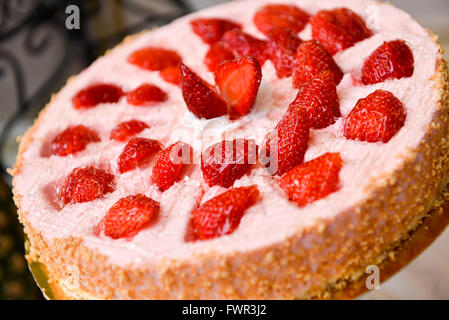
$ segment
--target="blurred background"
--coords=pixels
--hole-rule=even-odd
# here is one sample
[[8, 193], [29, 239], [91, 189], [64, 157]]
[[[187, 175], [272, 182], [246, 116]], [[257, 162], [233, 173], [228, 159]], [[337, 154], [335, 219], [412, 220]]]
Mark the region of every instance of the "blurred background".
[[[76, 1], [56, 0], [0, 0], [0, 273], [0, 299], [43, 299], [30, 274], [23, 256], [23, 234], [17, 220], [10, 189], [11, 178], [5, 170], [13, 165], [17, 150], [16, 137], [22, 135], [38, 113], [48, 101], [51, 94], [63, 86], [68, 77], [81, 71], [106, 50], [121, 41], [125, 35], [165, 24], [184, 14], [224, 2], [223, 0], [80, 0]], [[364, 295], [361, 299], [449, 299], [449, 229], [429, 248], [407, 267], [376, 290]], [[442, 46], [449, 52], [449, 0], [389, 0], [389, 2], [408, 12], [424, 26], [439, 35]], [[81, 29], [69, 30], [65, 27], [66, 9], [68, 5], [77, 5], [81, 12]]]

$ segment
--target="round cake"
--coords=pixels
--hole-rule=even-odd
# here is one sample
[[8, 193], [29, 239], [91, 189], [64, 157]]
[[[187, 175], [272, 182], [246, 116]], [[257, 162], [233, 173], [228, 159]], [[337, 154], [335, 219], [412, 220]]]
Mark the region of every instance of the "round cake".
[[[259, 1], [232, 2], [188, 15], [158, 29], [131, 36], [67, 83], [51, 100], [21, 140], [17, 163], [12, 170], [15, 200], [27, 236], [29, 265], [39, 265], [55, 298], [80, 299], [249, 299], [330, 298], [361, 281], [367, 267], [392, 262], [423, 222], [437, 221], [441, 230], [445, 225], [441, 216], [444, 190], [449, 173], [449, 126], [446, 65], [436, 38], [404, 12], [390, 5], [366, 0], [331, 0]], [[437, 233], [421, 236], [428, 244]], [[413, 255], [408, 255], [395, 265], [403, 266]], [[421, 247], [416, 243], [408, 246], [408, 252]]]

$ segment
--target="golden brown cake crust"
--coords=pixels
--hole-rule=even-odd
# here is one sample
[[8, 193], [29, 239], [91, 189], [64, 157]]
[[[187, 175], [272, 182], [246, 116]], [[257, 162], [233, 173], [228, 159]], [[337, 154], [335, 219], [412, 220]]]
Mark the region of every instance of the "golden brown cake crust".
[[[19, 209], [19, 217], [29, 238], [30, 244], [28, 260], [41, 262], [48, 270], [49, 280], [63, 289], [66, 298], [139, 299], [175, 299], [224, 298], [233, 299], [322, 298], [339, 296], [329, 289], [334, 284], [339, 292], [362, 276], [367, 265], [380, 265], [387, 260], [387, 253], [408, 237], [435, 204], [437, 196], [441, 194], [449, 174], [449, 110], [447, 68], [441, 52], [435, 75], [437, 88], [441, 93], [440, 102], [434, 118], [418, 148], [408, 152], [400, 169], [385, 179], [365, 201], [329, 220], [323, 220], [304, 231], [299, 232], [281, 243], [246, 253], [236, 252], [224, 256], [214, 252], [198, 257], [188, 262], [166, 260], [161, 265], [123, 268], [109, 263], [105, 256], [84, 246], [81, 239], [72, 238], [48, 240], [27, 221], [27, 213], [21, 209], [21, 196], [15, 192], [15, 201]], [[22, 165], [22, 155], [33, 140], [33, 132], [40, 122], [41, 116], [22, 138], [16, 164], [11, 172], [13, 176], [19, 173]], [[357, 295], [348, 293], [346, 297]]]

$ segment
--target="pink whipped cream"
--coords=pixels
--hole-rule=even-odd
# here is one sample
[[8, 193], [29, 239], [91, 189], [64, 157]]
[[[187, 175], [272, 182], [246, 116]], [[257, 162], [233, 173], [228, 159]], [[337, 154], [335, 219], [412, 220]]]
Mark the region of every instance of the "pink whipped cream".
[[[34, 141], [23, 154], [23, 165], [15, 180], [16, 191], [21, 197], [21, 204], [27, 219], [47, 239], [78, 237], [83, 239], [83, 244], [107, 256], [110, 262], [119, 265], [154, 263], [166, 258], [183, 260], [212, 250], [223, 253], [235, 251], [249, 251], [282, 241], [289, 236], [316, 223], [317, 219], [330, 218], [364, 200], [372, 189], [374, 180], [379, 181], [399, 167], [405, 154], [418, 146], [435, 113], [440, 95], [433, 79], [439, 57], [438, 49], [427, 32], [405, 13], [389, 5], [365, 0], [299, 0], [295, 1], [257, 0], [228, 3], [181, 18], [168, 25], [153, 31], [144, 33], [112, 50], [108, 55], [99, 59], [62, 89], [48, 107], [33, 135]], [[359, 100], [377, 89], [389, 90], [404, 103], [407, 114], [406, 124], [388, 144], [367, 143], [347, 140], [342, 136], [342, 120], [325, 129], [312, 131], [309, 149], [306, 154], [307, 161], [327, 152], [340, 152], [344, 161], [344, 166], [340, 174], [341, 190], [302, 209], [289, 201], [265, 169], [256, 169], [236, 182], [236, 186], [258, 184], [262, 200], [247, 211], [239, 227], [233, 234], [208, 241], [188, 242], [186, 236], [191, 212], [198, 200], [202, 202], [225, 190], [217, 187], [207, 188], [203, 181], [199, 165], [194, 166], [186, 177], [162, 194], [151, 182], [151, 166], [121, 174], [117, 173], [117, 159], [125, 144], [109, 140], [110, 130], [119, 122], [137, 118], [151, 126], [138, 136], [160, 140], [166, 146], [179, 140], [192, 144], [197, 155], [214, 142], [239, 137], [252, 138], [261, 143], [265, 135], [279, 120], [298, 91], [291, 87], [291, 79], [278, 79], [271, 61], [267, 61], [263, 68], [263, 81], [254, 107], [250, 114], [241, 120], [232, 122], [225, 117], [209, 120], [199, 120], [188, 111], [178, 87], [164, 82], [157, 73], [143, 70], [126, 62], [128, 56], [137, 49], [151, 45], [174, 49], [181, 54], [183, 62], [212, 84], [213, 76], [202, 62], [208, 48], [191, 29], [188, 21], [200, 17], [217, 17], [230, 19], [243, 24], [245, 32], [263, 38], [252, 22], [255, 10], [268, 3], [280, 3], [295, 4], [313, 15], [319, 10], [338, 7], [350, 8], [363, 17], [374, 32], [373, 36], [334, 56], [345, 75], [338, 88], [342, 116], [347, 115]], [[135, 193], [143, 193], [162, 203], [157, 221], [131, 239], [114, 240], [94, 234], [94, 228], [113, 204], [121, 198]], [[52, 189], [75, 168], [88, 165], [94, 165], [107, 168], [116, 174], [117, 190], [101, 199], [86, 203], [68, 205], [59, 210], [51, 202]], [[413, 77], [367, 86], [354, 86], [353, 79], [359, 77], [363, 62], [369, 54], [386, 40], [404, 39], [414, 53], [415, 69]], [[95, 82], [115, 83], [130, 91], [145, 82], [156, 84], [168, 93], [170, 99], [153, 107], [141, 108], [128, 105], [125, 98], [116, 104], [104, 104], [88, 110], [75, 110], [71, 104], [71, 98], [81, 89]], [[84, 151], [70, 157], [46, 156], [44, 151], [53, 137], [68, 126], [80, 124], [96, 129], [102, 142], [89, 145]], [[300, 34], [303, 41], [312, 38], [309, 24]]]

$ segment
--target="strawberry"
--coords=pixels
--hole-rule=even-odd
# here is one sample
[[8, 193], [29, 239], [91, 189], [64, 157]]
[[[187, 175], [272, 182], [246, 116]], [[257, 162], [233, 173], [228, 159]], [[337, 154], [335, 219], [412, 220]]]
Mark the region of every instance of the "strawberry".
[[347, 139], [371, 142], [378, 142], [382, 141], [384, 143], [388, 142], [400, 129], [405, 124], [406, 114], [403, 104], [390, 92], [381, 90], [377, 90], [365, 98], [359, 100], [353, 110], [350, 112], [345, 121], [344, 134]]
[[303, 86], [299, 91], [295, 100], [291, 106], [297, 108], [302, 108], [306, 110], [311, 128], [318, 129], [324, 128], [334, 123], [336, 118], [340, 117], [339, 101], [336, 86], [333, 75], [328, 69], [320, 73]]
[[229, 112], [232, 117], [240, 117], [249, 113], [255, 101], [262, 77], [262, 71], [259, 62], [255, 59], [251, 57], [245, 57], [227, 61], [222, 63], [215, 73], [215, 79], [216, 83], [220, 89], [221, 95], [228, 104], [230, 108]]
[[190, 22], [193, 30], [204, 42], [211, 45], [221, 40], [224, 34], [228, 31], [234, 29], [241, 30], [242, 28], [240, 24], [225, 19], [207, 18], [198, 18]]
[[239, 179], [251, 170], [252, 165], [257, 162], [257, 152], [258, 148], [254, 140], [238, 139], [230, 141], [222, 141], [211, 146], [204, 151], [201, 156], [201, 167], [204, 179], [209, 186], [219, 185], [226, 188], [231, 187], [235, 181]]
[[354, 12], [346, 8], [338, 8], [331, 10], [323, 10], [318, 12], [310, 21], [312, 29], [312, 35], [314, 39], [318, 40], [329, 53], [333, 55], [352, 46], [356, 43], [372, 36], [373, 33], [367, 27], [363, 19]]
[[92, 167], [88, 167], [84, 168], [75, 168], [65, 180], [64, 184], [61, 189], [61, 199], [64, 204], [73, 203], [79, 203], [92, 201], [102, 196], [107, 193], [113, 192], [115, 188], [114, 183], [115, 178], [114, 175], [110, 174], [103, 170]]
[[232, 188], [221, 194], [209, 200], [203, 204], [193, 212], [193, 230], [197, 239], [202, 240], [210, 239], [233, 233], [235, 229], [239, 226], [242, 217], [247, 209], [257, 202], [259, 195], [259, 191], [255, 185], [247, 187]]
[[119, 157], [118, 164], [120, 174], [134, 169], [137, 167], [147, 163], [153, 155], [163, 149], [161, 143], [155, 140], [143, 138], [132, 138], [127, 144]]
[[225, 33], [223, 37], [223, 41], [227, 43], [236, 53], [242, 56], [251, 56], [257, 59], [262, 66], [267, 58], [267, 41], [256, 38], [240, 30], [234, 29]]
[[168, 67], [160, 71], [159, 75], [160, 75], [163, 80], [169, 83], [179, 86], [181, 81], [181, 73], [179, 65], [174, 66]]
[[202, 79], [184, 64], [181, 64], [181, 87], [184, 99], [189, 110], [199, 118], [204, 118], [209, 119], [219, 117], [227, 114], [227, 103], [212, 89], [211, 85]]
[[108, 84], [100, 83], [98, 84], [93, 84], [86, 88], [81, 90], [72, 98], [72, 102], [75, 109], [85, 109], [94, 107], [99, 104], [104, 103], [117, 103], [124, 93], [121, 88], [112, 84]]
[[301, 108], [290, 107], [286, 113], [277, 125], [276, 128], [267, 134], [261, 156], [261, 161], [267, 164], [269, 173], [273, 175], [277, 174], [281, 175], [297, 165], [302, 163], [307, 149], [309, 137], [309, 129], [308, 116], [305, 110]]
[[132, 91], [127, 94], [127, 101], [131, 104], [137, 106], [141, 106], [146, 105], [157, 102], [162, 102], [167, 100], [167, 94], [163, 90], [156, 86], [152, 84], [146, 83], [141, 85]]
[[152, 177], [153, 181], [158, 187], [162, 191], [169, 189], [175, 182], [178, 178], [184, 165], [193, 163], [193, 151], [190, 145], [182, 142], [178, 142], [161, 151], [152, 170]]
[[139, 194], [128, 196], [117, 201], [108, 211], [100, 224], [100, 229], [103, 230], [105, 235], [113, 239], [116, 239], [133, 236], [145, 227], [151, 222], [152, 218], [156, 216], [160, 207], [159, 203], [150, 198], [149, 198], [142, 194]]
[[234, 60], [235, 56], [229, 48], [226, 43], [222, 42], [217, 42], [211, 46], [206, 55], [204, 59], [204, 64], [208, 67], [209, 71], [214, 72], [217, 70], [221, 63], [225, 61]]
[[338, 85], [343, 77], [343, 73], [340, 68], [335, 62], [330, 54], [315, 40], [302, 42], [298, 48], [295, 59], [296, 64], [293, 77], [293, 86], [299, 89], [302, 85], [318, 75], [321, 71], [328, 70], [332, 72], [336, 83]]
[[149, 128], [147, 124], [141, 121], [137, 120], [128, 120], [130, 121], [123, 122], [115, 126], [111, 131], [110, 135], [110, 139], [113, 140], [121, 142], [125, 142], [129, 138], [143, 131], [144, 129]]
[[290, 30], [282, 28], [273, 28], [268, 32], [267, 37], [269, 38], [268, 45], [268, 51], [270, 60], [272, 61], [277, 72], [277, 76], [280, 78], [289, 77], [293, 74], [293, 70], [295, 65], [295, 55], [298, 47], [302, 42], [295, 32], [293, 32]]
[[54, 155], [65, 156], [79, 152], [85, 149], [87, 145], [92, 142], [99, 142], [100, 138], [96, 132], [82, 125], [78, 125], [74, 126], [70, 126], [60, 133], [52, 140], [51, 145], [51, 153]]
[[138, 50], [132, 53], [128, 58], [128, 62], [137, 66], [144, 69], [152, 71], [160, 71], [166, 68], [176, 66], [181, 62], [181, 57], [177, 52], [173, 50], [155, 47], [147, 47]]
[[319, 157], [296, 167], [283, 175], [280, 180], [280, 187], [285, 191], [288, 196], [289, 200], [296, 202], [298, 206], [303, 207], [317, 200], [321, 199], [338, 190], [339, 186], [339, 173], [342, 167], [343, 162], [339, 153], [327, 153]]
[[364, 63], [362, 70], [362, 82], [367, 85], [382, 82], [388, 79], [398, 79], [412, 76], [414, 71], [414, 59], [413, 54], [408, 45], [402, 40], [394, 40], [396, 41], [385, 42], [372, 53]]
[[282, 28], [290, 30], [296, 34], [303, 30], [305, 26], [308, 22], [310, 17], [308, 13], [293, 5], [277, 4], [268, 4], [259, 9], [254, 16], [253, 21], [259, 31], [260, 31], [266, 35], [274, 28]]

